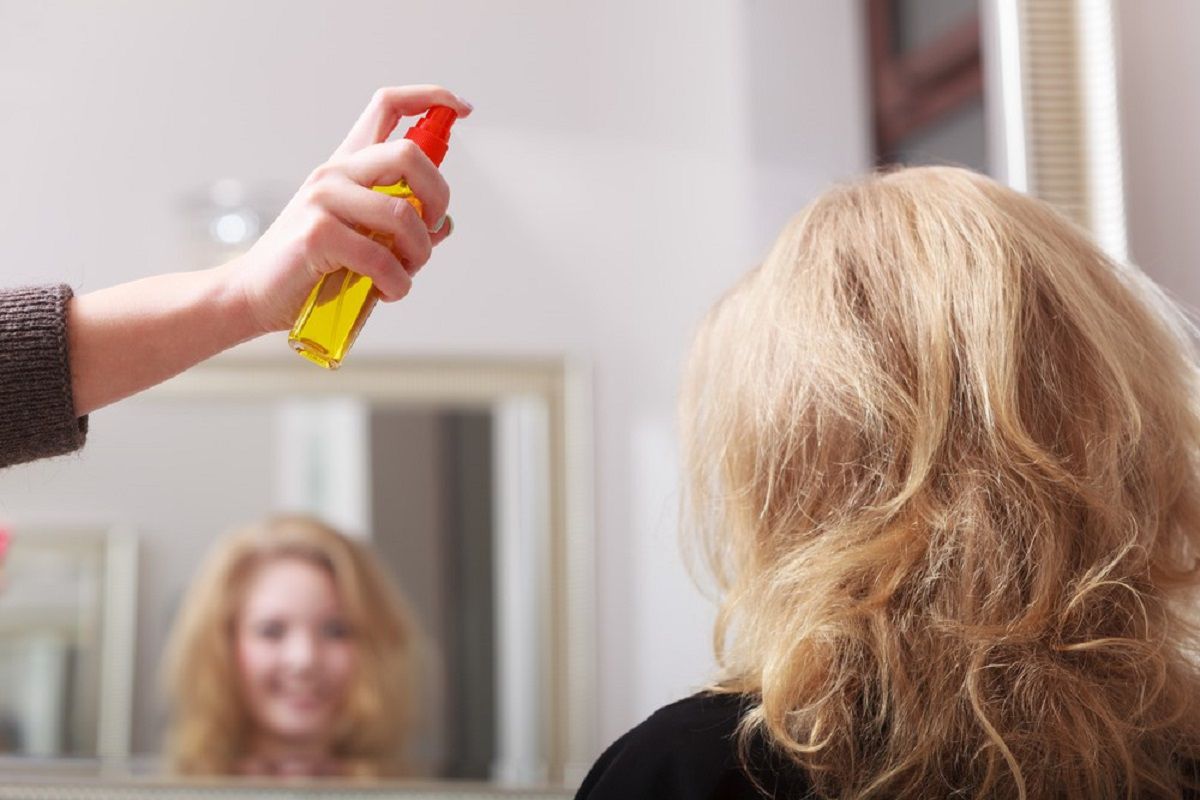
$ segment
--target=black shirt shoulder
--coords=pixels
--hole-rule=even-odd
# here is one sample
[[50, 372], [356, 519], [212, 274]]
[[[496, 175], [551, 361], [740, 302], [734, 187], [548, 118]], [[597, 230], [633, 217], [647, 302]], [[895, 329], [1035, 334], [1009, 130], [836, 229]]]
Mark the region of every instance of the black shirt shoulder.
[[737, 726], [750, 701], [743, 695], [702, 693], [664, 707], [616, 741], [594, 765], [576, 795], [577, 800], [757, 800], [771, 798], [803, 800], [808, 794], [808, 787], [797, 769], [771, 756], [764, 742], [752, 740], [746, 761], [753, 773], [751, 778], [738, 753]]
[[[810, 800], [813, 791], [800, 768], [773, 752], [761, 739], [752, 740], [745, 761], [752, 778], [738, 753], [737, 726], [752, 701], [744, 695], [703, 693], [667, 705], [613, 743], [594, 764], [577, 793], [576, 800], [790, 800]], [[1191, 782], [1200, 777], [1200, 767], [1189, 763], [1186, 771]], [[1187, 800], [1200, 800], [1200, 794], [1189, 789], [1182, 793]]]

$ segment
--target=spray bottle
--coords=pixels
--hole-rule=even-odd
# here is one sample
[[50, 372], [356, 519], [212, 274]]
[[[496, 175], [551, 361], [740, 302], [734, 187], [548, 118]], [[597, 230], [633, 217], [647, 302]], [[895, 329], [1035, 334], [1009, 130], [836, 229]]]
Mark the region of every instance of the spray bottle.
[[[370, 279], [343, 267], [337, 271], [324, 275], [311, 292], [289, 335], [289, 343], [302, 356], [327, 369], [338, 369], [379, 298], [379, 294]], [[448, 148], [450, 129], [457, 117], [455, 110], [441, 106], [433, 106], [425, 116], [407, 131], [405, 138], [414, 141], [436, 166], [440, 166]], [[371, 187], [376, 191], [405, 199], [422, 215], [423, 206], [405, 180], [392, 185]], [[391, 249], [393, 243], [391, 235], [365, 231], [373, 240]]]

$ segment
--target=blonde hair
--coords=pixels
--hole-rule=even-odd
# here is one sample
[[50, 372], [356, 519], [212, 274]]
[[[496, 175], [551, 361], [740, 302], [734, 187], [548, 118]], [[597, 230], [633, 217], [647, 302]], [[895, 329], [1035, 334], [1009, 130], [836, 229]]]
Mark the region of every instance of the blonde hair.
[[744, 754], [758, 735], [801, 767], [821, 797], [1138, 798], [1180, 796], [1200, 752], [1200, 683], [1185, 608], [1195, 597], [1200, 518], [1198, 381], [1189, 325], [1142, 273], [1112, 261], [1052, 208], [965, 170], [941, 167], [897, 171], [833, 190], [810, 205], [785, 229], [763, 265], [749, 274], [710, 312], [695, 342], [680, 406], [688, 477], [686, 514], [724, 594], [715, 639], [723, 676], [717, 691], [744, 692], [754, 699], [739, 731]]
[[334, 730], [332, 755], [354, 776], [394, 775], [403, 772], [402, 749], [411, 725], [416, 694], [416, 649], [421, 636], [400, 595], [364, 547], [314, 519], [301, 516], [279, 516], [234, 532], [219, 541], [189, 589], [168, 644], [164, 678], [173, 710], [169, 744], [170, 758], [176, 771], [187, 774], [215, 775], [235, 773], [238, 761], [245, 756], [252, 724], [237, 687], [233, 631], [248, 582], [262, 564], [280, 558], [298, 558], [320, 566], [331, 576], [359, 652], [353, 688]]

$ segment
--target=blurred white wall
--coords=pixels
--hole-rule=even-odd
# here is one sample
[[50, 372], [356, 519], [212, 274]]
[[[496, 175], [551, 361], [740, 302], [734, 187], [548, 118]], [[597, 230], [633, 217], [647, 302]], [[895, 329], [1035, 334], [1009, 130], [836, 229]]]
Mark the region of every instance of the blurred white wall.
[[1120, 93], [1130, 254], [1132, 259], [1191, 309], [1200, 309], [1200, 147], [1196, 145], [1200, 128], [1200, 50], [1195, 46], [1200, 28], [1200, 4], [1190, 0], [1156, 0], [1152, 3], [1117, 0], [1115, 26], [1118, 48]]
[[[477, 114], [457, 127], [443, 170], [453, 186], [456, 230], [401, 305], [378, 309], [356, 347], [360, 353], [570, 354], [594, 366], [600, 738], [609, 741], [659, 705], [698, 687], [711, 674], [710, 609], [681, 567], [675, 531], [677, 485], [673, 406], [679, 368], [693, 325], [723, 289], [763, 254], [781, 223], [829, 182], [860, 172], [870, 159], [859, 3], [824, 0], [609, 0], [605, 2], [458, 0], [447, 2], [224, 0], [185, 4], [138, 0], [105, 3], [0, 1], [0, 249], [7, 283], [66, 281], [82, 292], [183, 265], [178, 197], [222, 176], [295, 185], [331, 151], [379, 84], [440, 81], [474, 102]], [[282, 335], [249, 346], [290, 359]], [[106, 437], [105, 411], [92, 419], [93, 443]], [[172, 469], [168, 435], [161, 454], [163, 470]]]

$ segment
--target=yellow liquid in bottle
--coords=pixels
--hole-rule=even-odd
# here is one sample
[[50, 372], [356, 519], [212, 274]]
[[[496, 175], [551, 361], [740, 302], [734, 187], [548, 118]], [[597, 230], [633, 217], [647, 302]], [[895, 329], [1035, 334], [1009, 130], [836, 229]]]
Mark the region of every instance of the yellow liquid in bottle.
[[[311, 292], [289, 335], [289, 344], [303, 357], [327, 369], [337, 369], [354, 342], [379, 298], [379, 294], [370, 279], [345, 268], [323, 276]], [[405, 181], [393, 185], [372, 187], [375, 191], [406, 199], [421, 215], [422, 205]], [[371, 233], [369, 237], [390, 249], [393, 243], [391, 235]]]

